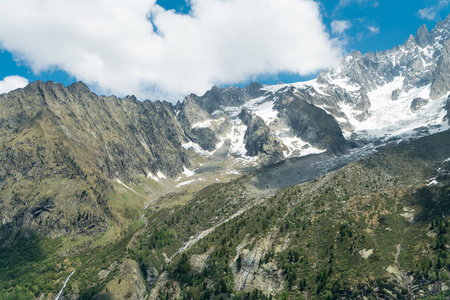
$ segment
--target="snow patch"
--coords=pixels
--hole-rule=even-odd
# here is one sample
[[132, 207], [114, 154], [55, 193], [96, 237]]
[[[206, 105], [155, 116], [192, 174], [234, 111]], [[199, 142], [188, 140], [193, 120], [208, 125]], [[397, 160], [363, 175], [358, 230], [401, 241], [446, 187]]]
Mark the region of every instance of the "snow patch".
[[[391, 99], [392, 91], [403, 86], [404, 77], [396, 77], [395, 80], [376, 89], [368, 94], [371, 104], [369, 111], [370, 116], [367, 120], [360, 122], [353, 117], [358, 113], [349, 104], [341, 104], [341, 109], [346, 115], [350, 122], [355, 128], [354, 132], [360, 138], [370, 140], [382, 139], [387, 140], [392, 137], [397, 137], [405, 139], [409, 137], [418, 137], [435, 133], [442, 131], [449, 127], [447, 123], [443, 121], [446, 114], [445, 107], [447, 96], [431, 101], [416, 112], [411, 111], [410, 106], [413, 99], [418, 97], [428, 99], [431, 87], [431, 85], [418, 88], [414, 88], [407, 92], [403, 92], [397, 100], [393, 101]], [[346, 138], [351, 134], [346, 133]], [[424, 130], [423, 134], [419, 131]]]
[[239, 175], [240, 173], [236, 171], [232, 170], [228, 170], [226, 173], [226, 174], [231, 175]]
[[205, 156], [210, 156], [214, 153], [213, 152], [205, 150], [198, 144], [191, 141], [190, 142], [182, 144], [182, 147], [188, 150], [191, 149], [193, 150], [200, 155]]
[[312, 86], [313, 84], [317, 82], [317, 79], [312, 79], [314, 80], [300, 82], [289, 84], [281, 84], [266, 86], [265, 86], [261, 89], [274, 94], [283, 89], [291, 87], [298, 88], [304, 88], [308, 86]]
[[277, 132], [276, 135], [288, 149], [288, 151], [283, 151], [285, 158], [290, 157], [298, 157], [307, 155], [312, 154], [317, 154], [322, 153], [326, 151], [326, 149], [322, 150], [311, 146], [309, 143], [305, 142], [300, 138], [293, 135], [289, 135], [289, 129], [285, 129], [285, 132]]
[[165, 175], [160, 171], [158, 171], [157, 176], [159, 179], [167, 179]]
[[127, 189], [137, 194], [138, 194], [136, 191], [125, 184], [119, 179], [116, 179], [116, 182], [123, 186]]
[[224, 145], [226, 138], [221, 138], [221, 140], [217, 145], [216, 143], [215, 150], [213, 151], [209, 151], [205, 150], [198, 144], [191, 141], [187, 143], [183, 143], [182, 146], [183, 148], [188, 149], [186, 150], [192, 149], [197, 153], [200, 155], [205, 156], [211, 156]]
[[188, 185], [196, 181], [194, 180], [188, 180], [190, 181], [183, 182], [177, 185], [176, 184], [176, 188], [177, 188]]
[[219, 118], [221, 119], [211, 119], [196, 123], [193, 126], [192, 124], [192, 128], [208, 128], [212, 126], [213, 124], [218, 123], [219, 123], [225, 120], [224, 118]]
[[436, 179], [437, 178], [432, 178], [427, 181], [428, 182], [427, 186], [437, 185], [438, 183]]
[[159, 178], [154, 175], [150, 172], [149, 172], [147, 176], [147, 178], [154, 180], [158, 182], [159, 180]]
[[247, 108], [247, 109], [263, 119], [266, 125], [269, 125], [277, 119], [278, 111], [277, 111], [273, 109], [274, 101], [264, 101], [267, 99], [267, 95], [262, 97], [256, 98], [251, 100], [242, 106], [243, 107]]
[[132, 189], [121, 181], [122, 180], [116, 179], [116, 182], [120, 184], [128, 189], [132, 190]]
[[184, 166], [183, 167], [183, 174], [187, 177], [189, 177], [195, 175], [195, 172], [191, 171]]
[[352, 84], [350, 80], [347, 78], [335, 78], [331, 80], [331, 82], [332, 84], [337, 85], [346, 90], [350, 92], [360, 91], [360, 86], [355, 84]]
[[225, 137], [231, 141], [231, 145], [229, 151], [228, 156], [235, 155], [243, 157], [247, 156], [246, 155], [247, 151], [245, 148], [244, 136], [247, 129], [247, 126], [243, 124], [241, 120], [239, 119], [235, 119], [237, 120], [233, 120], [233, 125], [230, 133]]
[[225, 139], [221, 139], [221, 140], [216, 146], [216, 151], [223, 147], [224, 143], [225, 143]]

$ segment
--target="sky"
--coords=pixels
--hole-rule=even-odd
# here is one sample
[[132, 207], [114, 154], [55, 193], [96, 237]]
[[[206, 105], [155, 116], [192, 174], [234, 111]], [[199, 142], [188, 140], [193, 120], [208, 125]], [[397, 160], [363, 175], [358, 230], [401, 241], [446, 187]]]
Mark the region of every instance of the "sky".
[[403, 43], [424, 23], [430, 30], [450, 13], [450, 0], [237, 0], [0, 0], [0, 93], [4, 93], [37, 80], [60, 82], [67, 85], [79, 80], [83, 81], [95, 92], [101, 95], [113, 94], [120, 97], [133, 94], [142, 99], [178, 101], [190, 93], [202, 94], [213, 86], [244, 86], [254, 81], [265, 84], [288, 83], [312, 79], [322, 70], [335, 67], [343, 56], [355, 50], [365, 53], [371, 51], [384, 51]]

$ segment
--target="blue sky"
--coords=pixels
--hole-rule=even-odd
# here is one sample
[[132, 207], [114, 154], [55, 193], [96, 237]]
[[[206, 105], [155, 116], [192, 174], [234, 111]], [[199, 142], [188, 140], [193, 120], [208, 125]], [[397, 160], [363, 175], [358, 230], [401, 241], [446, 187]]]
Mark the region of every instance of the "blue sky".
[[[414, 34], [419, 27], [425, 23], [430, 31], [437, 22], [443, 20], [450, 12], [450, 0], [324, 0], [315, 2], [319, 4], [322, 23], [325, 27], [324, 34], [329, 36], [330, 41], [337, 38], [344, 53], [358, 50], [364, 53], [371, 51], [384, 51], [405, 42], [410, 34]], [[25, 46], [21, 49], [23, 42], [14, 40], [5, 33], [0, 32], [0, 80], [8, 76], [17, 75], [26, 78], [29, 82], [39, 80], [60, 82], [67, 85], [79, 80], [87, 81], [93, 90], [99, 93], [115, 93], [119, 95], [128, 94], [126, 85], [115, 91], [114, 87], [126, 71], [121, 71], [117, 78], [102, 82], [94, 80], [86, 74], [89, 70], [78, 71], [78, 65], [89, 64], [95, 65], [96, 60], [70, 65], [70, 58], [55, 60], [47, 60]], [[211, 74], [202, 86], [193, 86], [192, 91], [201, 93], [209, 84], [217, 82], [221, 86], [234, 85], [243, 86], [255, 80], [267, 84], [275, 84], [280, 81], [287, 83], [314, 78], [320, 68], [320, 63], [309, 67], [300, 66], [284, 73], [282, 66], [278, 70], [272, 66], [268, 68], [268, 73], [256, 67], [254, 72], [247, 73], [243, 71], [234, 77], [226, 72], [218, 79]], [[178, 88], [158, 79], [157, 72], [147, 84], [145, 88], [146, 93], [142, 93], [141, 97], [162, 97], [167, 94], [167, 90]], [[166, 10], [175, 10], [178, 15], [189, 14], [192, 8], [183, 0], [158, 0], [157, 4]], [[171, 20], [183, 24], [182, 18], [166, 14], [164, 19], [156, 20], [162, 27], [170, 29]], [[208, 60], [203, 63], [197, 56], [192, 58], [188, 70], [196, 65], [208, 64]], [[173, 97], [178, 97], [189, 90], [189, 82]], [[140, 92], [139, 87], [130, 85], [130, 94]], [[324, 52], [323, 59], [336, 54], [330, 47], [329, 54]], [[64, 50], [48, 55], [63, 56]], [[241, 56], [238, 52], [233, 59], [238, 62]], [[154, 16], [160, 16], [165, 14], [155, 11]], [[148, 63], [150, 69], [156, 63], [152, 61]], [[105, 67], [106, 62], [99, 62], [99, 66]], [[182, 51], [176, 53], [177, 57], [183, 56]], [[143, 81], [141, 75], [134, 81]], [[298, 41], [297, 47], [301, 48], [302, 41]], [[108, 71], [98, 73], [99, 78]], [[170, 74], [165, 75], [170, 82]], [[183, 60], [177, 64], [186, 64]], [[43, 45], [44, 52], [48, 45]], [[181, 81], [184, 77], [180, 77], [177, 81]], [[296, 60], [291, 55], [290, 60]], [[211, 69], [204, 72], [211, 73]], [[296, 26], [294, 21], [291, 26]], [[18, 31], [18, 37], [22, 34]], [[24, 34], [24, 40], [28, 37]]]

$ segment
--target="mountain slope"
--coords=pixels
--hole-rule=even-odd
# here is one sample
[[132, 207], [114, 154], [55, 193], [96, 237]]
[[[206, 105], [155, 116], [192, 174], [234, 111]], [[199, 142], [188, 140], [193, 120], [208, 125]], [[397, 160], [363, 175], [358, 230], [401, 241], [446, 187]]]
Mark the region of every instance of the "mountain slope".
[[181, 146], [185, 134], [178, 128], [171, 104], [162, 102], [139, 102], [133, 96], [120, 100], [114, 97], [97, 97], [83, 83], [76, 83], [66, 88], [60, 84], [36, 82], [24, 88], [0, 96], [0, 133], [2, 142], [0, 146], [0, 183], [3, 195], [1, 205], [2, 232], [25, 228], [56, 236], [73, 232], [94, 234], [106, 230], [108, 221], [112, 219], [109, 200], [114, 191], [112, 182], [130, 182], [142, 180], [150, 173], [156, 174], [162, 170], [168, 177], [180, 174], [185, 166], [190, 166], [189, 158]]

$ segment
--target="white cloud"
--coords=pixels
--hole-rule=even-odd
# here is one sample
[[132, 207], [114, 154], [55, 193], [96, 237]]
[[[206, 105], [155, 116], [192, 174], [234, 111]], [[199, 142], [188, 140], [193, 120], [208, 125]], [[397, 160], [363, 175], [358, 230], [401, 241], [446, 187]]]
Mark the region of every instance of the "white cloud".
[[350, 21], [346, 20], [333, 20], [331, 24], [331, 29], [333, 34], [337, 34], [339, 35], [346, 31], [347, 30], [352, 27], [352, 23]]
[[322, 22], [318, 3], [311, 0], [191, 0], [191, 10], [188, 16], [165, 10], [156, 4], [155, 0], [76, 0], [0, 0], [0, 43], [3, 48], [13, 53], [36, 72], [59, 68], [95, 87], [102, 93], [114, 93], [118, 95], [135, 94], [140, 98], [179, 98], [191, 92], [202, 93], [215, 84], [231, 84], [251, 79], [260, 74], [274, 74], [283, 71], [306, 75], [334, 65], [341, 54], [341, 47], [338, 41], [330, 39]]
[[24, 78], [20, 76], [9, 76], [4, 78], [4, 79], [0, 81], [0, 94], [7, 93], [11, 91], [16, 89], [25, 87], [28, 83], [28, 79]]
[[378, 34], [380, 32], [380, 28], [375, 26], [368, 26], [367, 29], [373, 34]]
[[417, 12], [418, 16], [422, 19], [431, 20], [436, 20], [438, 16], [438, 14], [442, 9], [446, 7], [450, 4], [450, 0], [441, 0], [437, 5], [421, 9]]
[[421, 19], [433, 20], [436, 19], [437, 13], [436, 9], [433, 7], [427, 7], [429, 8], [420, 9], [418, 12], [419, 15]]

